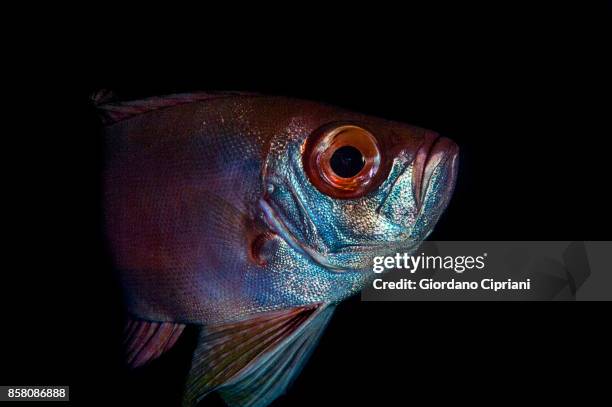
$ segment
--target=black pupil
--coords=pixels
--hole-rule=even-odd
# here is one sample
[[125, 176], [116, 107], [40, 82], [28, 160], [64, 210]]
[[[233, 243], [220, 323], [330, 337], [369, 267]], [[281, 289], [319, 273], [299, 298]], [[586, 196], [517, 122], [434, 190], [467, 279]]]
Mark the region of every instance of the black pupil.
[[354, 176], [359, 173], [364, 166], [365, 162], [363, 155], [357, 148], [350, 146], [344, 146], [337, 149], [333, 154], [330, 160], [330, 164], [333, 171], [339, 176], [343, 178], [349, 178]]

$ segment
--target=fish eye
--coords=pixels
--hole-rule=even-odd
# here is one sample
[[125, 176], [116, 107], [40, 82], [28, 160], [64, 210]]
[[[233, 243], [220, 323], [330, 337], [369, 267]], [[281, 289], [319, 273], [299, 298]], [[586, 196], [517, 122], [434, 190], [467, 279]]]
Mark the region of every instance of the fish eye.
[[313, 185], [322, 192], [334, 198], [357, 198], [364, 195], [371, 190], [375, 178], [380, 168], [381, 158], [380, 150], [376, 138], [367, 129], [354, 125], [337, 125], [333, 126], [327, 126], [315, 132], [308, 138], [304, 149], [303, 162], [306, 173]]

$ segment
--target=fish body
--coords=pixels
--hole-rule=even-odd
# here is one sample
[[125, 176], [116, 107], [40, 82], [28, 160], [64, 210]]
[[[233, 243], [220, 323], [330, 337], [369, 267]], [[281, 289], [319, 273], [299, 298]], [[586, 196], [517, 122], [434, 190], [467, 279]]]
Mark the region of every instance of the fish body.
[[132, 102], [98, 103], [106, 123], [107, 153], [104, 180], [104, 205], [107, 234], [116, 267], [119, 273], [131, 319], [126, 331], [129, 362], [135, 366], [145, 364], [173, 346], [186, 325], [197, 325], [201, 332], [186, 385], [184, 405], [194, 405], [211, 391], [218, 390], [229, 405], [266, 405], [281, 394], [298, 373], [333, 312], [334, 305], [361, 290], [372, 277], [372, 257], [414, 249], [429, 234], [450, 199], [456, 175], [459, 149], [453, 142], [421, 128], [359, 114], [324, 104], [281, 97], [241, 94], [216, 94], [194, 93]]

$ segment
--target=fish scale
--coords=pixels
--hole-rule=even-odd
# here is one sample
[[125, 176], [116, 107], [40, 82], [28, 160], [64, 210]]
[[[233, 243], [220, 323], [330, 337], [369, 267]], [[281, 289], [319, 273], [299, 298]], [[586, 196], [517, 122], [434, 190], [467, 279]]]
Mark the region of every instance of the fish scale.
[[[131, 329], [142, 333], [125, 339], [131, 354], [127, 362], [139, 367], [169, 350], [188, 324], [199, 331], [182, 405], [193, 406], [209, 393], [217, 390], [229, 405], [265, 406], [282, 394], [300, 371], [329, 320], [337, 303], [361, 290], [372, 279], [372, 258], [394, 251], [410, 251], [429, 234], [450, 199], [456, 178], [458, 147], [430, 130], [360, 114], [320, 103], [281, 97], [236, 93], [192, 93], [125, 102], [113, 101], [105, 94], [95, 98], [106, 126], [107, 151], [104, 179], [104, 205], [106, 232], [113, 256], [113, 262], [124, 291]], [[364, 165], [351, 179], [338, 176], [326, 161], [339, 142], [362, 154]]]

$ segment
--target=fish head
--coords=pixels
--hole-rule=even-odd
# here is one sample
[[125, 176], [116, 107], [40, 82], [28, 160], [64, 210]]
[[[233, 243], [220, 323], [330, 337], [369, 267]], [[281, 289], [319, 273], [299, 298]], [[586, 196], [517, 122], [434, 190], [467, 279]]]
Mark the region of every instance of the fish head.
[[[318, 284], [333, 274], [337, 288], [326, 291], [329, 297], [341, 299], [361, 289], [372, 275], [373, 257], [413, 250], [430, 234], [449, 201], [455, 184], [458, 162], [458, 147], [454, 142], [433, 132], [412, 126], [364, 116], [353, 117], [341, 114], [342, 120], [333, 120], [333, 115], [327, 114], [323, 120], [305, 115], [291, 121], [284, 132], [272, 140], [263, 174], [264, 195], [260, 202], [267, 224], [294, 250], [279, 254], [286, 257], [278, 262], [282, 267], [293, 263], [291, 259], [297, 253], [308, 260], [307, 265], [302, 264], [301, 284]], [[319, 272], [303, 273], [308, 267]]]

